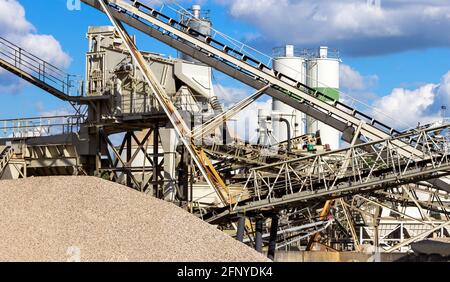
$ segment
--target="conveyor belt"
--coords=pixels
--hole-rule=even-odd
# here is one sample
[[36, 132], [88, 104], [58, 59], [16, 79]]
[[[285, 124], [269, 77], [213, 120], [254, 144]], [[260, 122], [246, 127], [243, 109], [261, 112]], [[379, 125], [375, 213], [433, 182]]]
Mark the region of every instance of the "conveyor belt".
[[421, 170], [413, 170], [400, 176], [394, 173], [387, 174], [377, 178], [373, 178], [370, 182], [353, 185], [353, 184], [341, 186], [337, 189], [333, 190], [324, 189], [318, 190], [313, 193], [308, 191], [287, 195], [280, 198], [274, 198], [258, 201], [248, 203], [238, 207], [231, 211], [227, 209], [221, 213], [207, 216], [205, 217], [207, 222], [214, 224], [221, 222], [225, 218], [233, 217], [239, 214], [250, 214], [253, 212], [259, 212], [264, 211], [268, 213], [285, 209], [290, 207], [294, 207], [300, 204], [307, 205], [312, 202], [323, 201], [345, 197], [363, 193], [369, 193], [373, 191], [385, 189], [435, 178], [450, 175], [450, 164], [438, 168], [426, 167]]
[[[268, 85], [272, 85], [265, 93], [278, 100], [334, 128], [343, 133], [343, 139], [350, 142], [357, 129], [361, 125], [360, 135], [365, 136], [369, 140], [374, 141], [386, 139], [400, 134], [400, 132], [351, 107], [335, 100], [332, 104], [325, 101], [328, 96], [308, 86], [272, 69], [262, 62], [211, 37], [200, 33], [172, 18], [160, 12], [137, 1], [113, 0], [102, 0], [112, 8], [111, 13], [117, 19], [197, 60], [206, 64], [256, 89], [262, 89]], [[417, 160], [423, 159], [422, 153], [416, 149], [416, 143], [414, 139], [396, 139], [394, 142], [396, 146], [402, 148], [398, 153], [408, 158], [412, 156]], [[85, 3], [103, 12], [99, 0], [81, 0]], [[441, 189], [438, 184], [446, 184], [442, 181], [436, 181], [436, 185]], [[358, 139], [357, 143], [363, 143], [367, 141]]]
[[[361, 134], [372, 141], [384, 139], [400, 133], [394, 129], [357, 110], [336, 100], [331, 104], [325, 101], [328, 96], [308, 86], [272, 69], [265, 64], [224, 44], [213, 38], [198, 32], [162, 13], [137, 1], [113, 0], [109, 1], [103, 0], [113, 8], [112, 13], [115, 18], [180, 51], [256, 89], [261, 89], [269, 84], [273, 86], [266, 91], [267, 94], [312, 117], [344, 133], [346, 137], [351, 136], [357, 127], [363, 122]], [[415, 155], [420, 159], [421, 153], [412, 146], [404, 146], [403, 141], [396, 140], [398, 146], [403, 148], [401, 153], [406, 156]], [[98, 0], [81, 0], [85, 3], [102, 11]]]
[[[450, 174], [450, 156], [447, 150], [442, 148], [442, 145], [430, 140], [423, 141], [427, 144], [432, 143], [434, 147], [426, 145], [419, 149], [429, 156], [418, 162], [412, 158], [402, 157], [397, 153], [399, 148], [392, 147], [392, 140], [378, 141], [359, 145], [338, 151], [325, 153], [252, 169], [249, 174], [246, 186], [249, 190], [255, 190], [255, 202], [241, 203], [235, 207], [233, 211], [226, 211], [221, 215], [216, 215], [212, 221], [235, 214], [244, 212], [277, 211], [300, 205], [308, 206], [312, 203], [340, 198], [357, 194], [363, 194], [394, 187], [445, 177]], [[327, 159], [337, 152], [343, 153], [352, 166], [334, 167]], [[424, 136], [433, 135], [433, 132], [440, 132], [449, 126], [420, 132], [419, 135]], [[264, 175], [264, 171], [274, 169], [274, 167], [281, 167], [276, 178], [272, 175]], [[365, 146], [379, 147], [380, 151], [375, 155], [364, 150]], [[412, 133], [403, 137], [415, 137]]]

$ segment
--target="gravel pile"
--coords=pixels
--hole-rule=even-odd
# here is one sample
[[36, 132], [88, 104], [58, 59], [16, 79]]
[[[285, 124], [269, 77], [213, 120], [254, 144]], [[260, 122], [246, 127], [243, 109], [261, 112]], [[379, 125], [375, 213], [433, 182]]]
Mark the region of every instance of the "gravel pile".
[[10, 181], [0, 181], [0, 261], [121, 261], [182, 262], [186, 261], [201, 262], [217, 261], [222, 262], [259, 262], [268, 261], [265, 257], [172, 204], [164, 202], [114, 183], [91, 177], [45, 177]]

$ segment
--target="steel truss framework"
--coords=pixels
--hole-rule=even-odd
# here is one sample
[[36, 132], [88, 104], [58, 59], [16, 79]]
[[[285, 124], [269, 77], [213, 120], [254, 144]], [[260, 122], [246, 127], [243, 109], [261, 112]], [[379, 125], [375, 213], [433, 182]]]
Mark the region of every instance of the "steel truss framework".
[[[316, 205], [328, 200], [331, 206], [321, 209], [321, 215], [317, 214], [314, 209], [308, 209], [309, 216], [297, 224], [304, 225], [316, 221], [324, 221], [333, 209], [336, 220], [333, 230], [321, 236], [312, 236], [320, 231], [312, 232], [308, 238], [338, 249], [343, 250], [361, 250], [361, 244], [370, 242], [377, 245], [391, 246], [394, 250], [393, 242], [400, 244], [408, 237], [393, 238], [388, 245], [385, 238], [377, 238], [372, 231], [369, 242], [359, 227], [367, 224], [361, 215], [361, 209], [354, 207], [355, 200], [363, 194], [374, 195], [378, 199], [383, 199], [383, 203], [401, 202], [402, 207], [413, 206], [418, 208], [422, 216], [434, 211], [444, 215], [448, 219], [448, 205], [443, 204], [442, 197], [448, 198], [448, 192], [437, 190], [431, 185], [419, 181], [449, 175], [448, 140], [440, 135], [450, 127], [445, 126], [438, 128], [425, 130], [396, 137], [416, 140], [416, 148], [422, 152], [420, 156], [412, 155], [408, 158], [398, 154], [398, 150], [390, 139], [355, 146], [342, 150], [278, 163], [252, 169], [244, 187], [247, 193], [251, 193], [255, 200], [239, 205], [235, 205], [232, 211], [225, 211], [206, 220], [210, 222], [220, 222], [220, 218], [230, 216], [234, 217], [244, 214], [251, 217], [261, 214], [286, 213], [296, 212], [295, 207]], [[430, 192], [430, 198], [425, 202], [418, 199], [417, 192]], [[409, 187], [408, 183], [422, 183], [411, 188], [403, 189], [401, 195], [394, 192], [403, 187]], [[300, 242], [305, 238], [295, 232], [290, 234]], [[374, 215], [376, 210], [364, 208], [363, 213]], [[278, 236], [279, 244], [284, 246], [288, 241]], [[419, 220], [419, 225], [427, 224]], [[431, 220], [429, 216], [423, 220]], [[431, 224], [439, 224], [438, 220]]]
[[[231, 212], [226, 210], [225, 214], [236, 214], [244, 211], [249, 212], [262, 209], [280, 209], [303, 202], [314, 201], [318, 199], [332, 199], [360, 193], [365, 193], [420, 181], [442, 177], [450, 174], [450, 165], [447, 139], [439, 134], [448, 129], [449, 125], [434, 129], [430, 129], [393, 138], [354, 146], [347, 149], [315, 155], [269, 165], [252, 169], [242, 192], [250, 192], [256, 201], [242, 205], [235, 205]], [[411, 154], [408, 158], [398, 152], [403, 148], [398, 146], [394, 139], [415, 139], [416, 144], [415, 149], [421, 152], [417, 155]]]
[[[161, 198], [164, 192], [162, 191], [164, 184], [163, 168], [164, 162], [164, 155], [159, 152], [160, 136], [158, 127], [149, 128], [143, 139], [139, 139], [136, 135], [134, 131], [130, 131], [125, 134], [121, 143], [118, 149], [113, 144], [109, 137], [105, 134], [103, 130], [100, 130], [100, 141], [102, 144], [101, 155], [99, 159], [101, 162], [101, 166], [98, 170], [101, 178], [105, 177], [111, 181], [122, 183], [139, 191], [153, 195], [157, 197]], [[137, 156], [144, 155], [143, 164], [136, 164]], [[150, 143], [153, 150], [152, 154], [148, 154]], [[137, 173], [141, 174], [140, 179], [135, 176]]]

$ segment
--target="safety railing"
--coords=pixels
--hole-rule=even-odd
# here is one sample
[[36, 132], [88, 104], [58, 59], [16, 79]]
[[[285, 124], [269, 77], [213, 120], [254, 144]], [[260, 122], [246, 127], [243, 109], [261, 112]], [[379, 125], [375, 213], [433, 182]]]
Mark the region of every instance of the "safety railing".
[[161, 112], [162, 110], [158, 103], [157, 99], [153, 96], [149, 95], [137, 95], [132, 97], [130, 96], [119, 96], [121, 97], [116, 96], [114, 104], [116, 108], [115, 109], [115, 115], [130, 115], [145, 114]]
[[46, 85], [50, 86], [55, 89], [68, 96], [78, 96], [82, 95], [81, 91], [82, 80], [77, 76], [68, 74], [59, 68], [48, 62], [28, 52], [20, 47], [1, 37], [0, 38], [0, 63], [3, 61], [10, 65], [31, 76], [35, 79]]
[[62, 116], [44, 117], [34, 118], [12, 119], [8, 119], [0, 120], [0, 138], [4, 139], [9, 138], [16, 138], [39, 137], [49, 136], [62, 134], [75, 133], [79, 131], [81, 124], [85, 122], [85, 117], [80, 115], [71, 115], [67, 116]]
[[[320, 53], [319, 49], [315, 48], [316, 49], [301, 49], [295, 48], [293, 54], [291, 54], [295, 57], [300, 57], [305, 59], [309, 59], [320, 58]], [[285, 57], [286, 57], [290, 54], [287, 54], [286, 46], [282, 46], [284, 47], [277, 47], [273, 48], [272, 53], [272, 57], [274, 61], [276, 58]], [[327, 52], [327, 58], [338, 59], [340, 59], [340, 52], [336, 49], [328, 49]], [[297, 72], [301, 71], [293, 68], [292, 70], [292, 71]], [[319, 82], [320, 87], [322, 87]]]

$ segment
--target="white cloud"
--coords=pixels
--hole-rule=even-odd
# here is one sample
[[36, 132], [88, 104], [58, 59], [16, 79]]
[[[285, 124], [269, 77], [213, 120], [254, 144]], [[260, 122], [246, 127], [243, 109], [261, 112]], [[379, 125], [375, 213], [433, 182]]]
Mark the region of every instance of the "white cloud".
[[358, 90], [363, 90], [367, 89], [371, 87], [378, 82], [378, 75], [372, 75], [364, 76], [359, 72], [350, 66], [349, 65], [341, 64], [340, 67], [340, 82], [341, 88], [347, 91]]
[[439, 101], [441, 104], [441, 106], [445, 106], [450, 109], [450, 70], [448, 73], [444, 75], [441, 81], [438, 94], [439, 98], [440, 98]]
[[365, 87], [364, 83], [364, 79], [362, 75], [351, 67], [347, 65], [341, 64], [340, 67], [340, 83], [341, 87], [349, 89], [358, 89], [356, 90], [364, 89]]
[[0, 35], [13, 43], [18, 45], [33, 54], [59, 67], [65, 68], [69, 66], [71, 62], [70, 56], [63, 51], [61, 45], [53, 36], [40, 34], [36, 33], [36, 29], [26, 18], [25, 8], [16, 0], [0, 0], [0, 20], [0, 24], [2, 27], [0, 30]]
[[34, 26], [26, 20], [25, 14], [25, 10], [21, 4], [15, 0], [0, 0], [0, 5], [3, 9], [0, 9], [0, 24], [2, 27], [1, 33], [15, 33], [34, 32], [35, 30]]
[[403, 129], [416, 126], [419, 122], [423, 124], [440, 120], [442, 117], [441, 107], [445, 106], [450, 109], [450, 71], [442, 77], [440, 84], [426, 84], [416, 89], [395, 88], [390, 94], [375, 101], [372, 105], [378, 110], [373, 110], [372, 113], [376, 118], [399, 129]]
[[64, 52], [60, 43], [53, 36], [49, 35], [44, 35], [28, 33], [21, 36], [17, 40], [19, 46], [31, 53], [35, 55], [43, 60], [55, 65], [57, 67], [65, 69], [69, 66], [72, 60], [68, 54]]
[[376, 119], [385, 121], [388, 124], [397, 128], [403, 129], [417, 125], [418, 122], [430, 122], [438, 118], [438, 115], [434, 114], [429, 114], [428, 111], [434, 104], [436, 99], [436, 92], [438, 85], [428, 84], [414, 90], [410, 90], [402, 88], [396, 88], [388, 95], [380, 99], [374, 103], [374, 107], [382, 112], [375, 111], [373, 113]]
[[65, 116], [74, 115], [74, 111], [66, 108], [59, 108], [55, 109], [51, 109], [49, 110], [41, 109], [43, 110], [39, 112], [39, 115], [43, 117], [50, 117], [61, 116]]
[[377, 75], [362, 75], [359, 71], [348, 65], [342, 64], [340, 66], [340, 89], [341, 91], [340, 100], [344, 103], [361, 111], [366, 112], [375, 99], [379, 98], [374, 92], [374, 86], [376, 86], [378, 82], [379, 78]]
[[215, 0], [222, 4], [228, 6], [230, 15], [235, 18], [253, 24], [265, 37], [256, 41], [267, 48], [289, 43], [310, 47], [326, 44], [339, 48], [349, 54], [358, 55], [368, 55], [389, 53], [406, 50], [446, 46], [450, 46], [450, 36], [441, 32], [450, 28], [450, 2], [446, 0], [416, 0], [412, 1], [394, 0], [381, 0], [381, 8], [369, 4], [364, 0], [342, 0], [338, 1], [320, 0], [262, 0], [258, 1], [248, 0]]
[[[26, 18], [26, 13], [24, 7], [16, 0], [0, 0], [0, 36], [17, 45], [27, 51], [60, 68], [67, 68], [71, 62], [70, 56], [64, 52], [59, 42], [51, 35], [38, 34], [36, 29]], [[20, 81], [12, 76], [4, 72], [0, 72], [0, 89], [3, 92], [16, 93], [21, 90], [24, 84]]]

